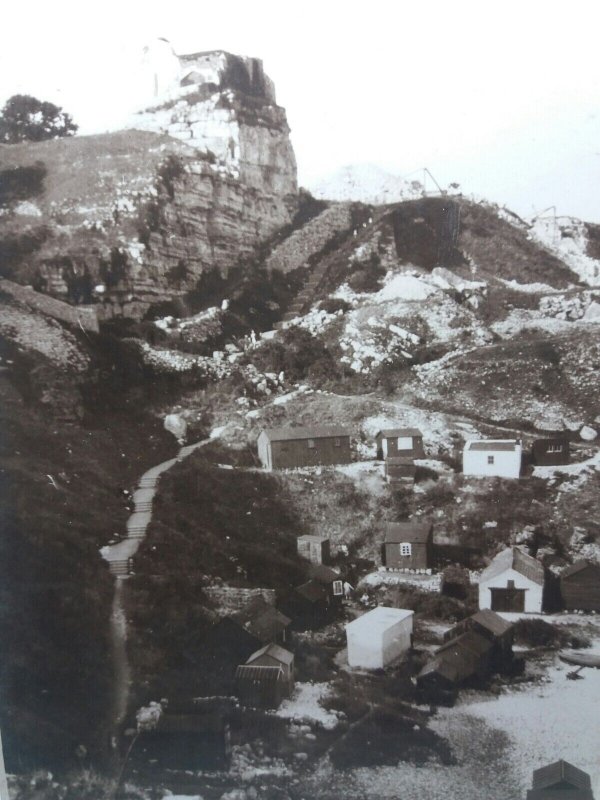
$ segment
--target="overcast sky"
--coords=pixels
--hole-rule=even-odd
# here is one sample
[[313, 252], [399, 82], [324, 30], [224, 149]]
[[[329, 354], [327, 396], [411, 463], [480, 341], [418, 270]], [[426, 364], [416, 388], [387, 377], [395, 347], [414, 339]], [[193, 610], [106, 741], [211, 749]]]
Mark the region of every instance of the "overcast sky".
[[574, 214], [600, 223], [600, 10], [593, 0], [502, 2], [459, 0], [439, 2], [305, 0], [293, 3], [264, 0], [145, 0], [105, 0], [85, 3], [66, 0], [31, 0], [5, 8], [0, 33], [0, 104], [14, 93], [29, 93], [62, 105], [87, 133], [111, 129], [136, 103], [135, 83], [130, 78], [140, 60], [143, 45], [159, 37], [168, 38], [178, 53], [217, 49], [260, 57], [276, 86], [279, 103], [287, 109], [302, 184], [306, 185], [346, 164], [373, 162], [401, 175], [427, 165], [441, 184], [458, 181], [464, 189], [528, 214], [555, 204], [560, 214]]

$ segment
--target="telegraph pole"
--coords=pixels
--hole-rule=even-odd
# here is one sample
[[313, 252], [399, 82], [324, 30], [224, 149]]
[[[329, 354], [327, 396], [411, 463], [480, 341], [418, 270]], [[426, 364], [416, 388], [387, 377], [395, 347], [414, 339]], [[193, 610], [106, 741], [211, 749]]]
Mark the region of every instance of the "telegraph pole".
[[5, 767], [3, 753], [1, 737], [1, 731], [0, 734], [0, 800], [10, 800], [9, 795], [8, 786]]

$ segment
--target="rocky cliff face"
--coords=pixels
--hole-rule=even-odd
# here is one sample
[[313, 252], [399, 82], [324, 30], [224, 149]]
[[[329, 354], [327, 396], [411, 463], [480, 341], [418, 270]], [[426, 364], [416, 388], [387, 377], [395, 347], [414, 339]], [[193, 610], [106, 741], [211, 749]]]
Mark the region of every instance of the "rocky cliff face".
[[133, 117], [130, 131], [33, 144], [0, 147], [0, 170], [17, 190], [0, 198], [0, 240], [5, 276], [32, 283], [36, 288], [72, 302], [100, 301], [100, 316], [128, 316], [141, 318], [151, 304], [168, 299], [192, 287], [203, 272], [215, 268], [223, 272], [253, 254], [259, 245], [292, 220], [297, 195], [296, 166], [284, 109], [276, 105], [273, 85], [264, 73], [261, 62], [220, 52], [173, 58], [167, 78], [157, 75], [154, 105]]

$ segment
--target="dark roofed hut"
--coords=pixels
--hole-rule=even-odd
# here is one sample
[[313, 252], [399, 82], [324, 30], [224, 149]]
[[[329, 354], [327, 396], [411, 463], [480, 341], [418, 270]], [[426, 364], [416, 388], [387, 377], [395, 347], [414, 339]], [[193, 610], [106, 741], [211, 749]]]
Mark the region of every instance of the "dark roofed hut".
[[411, 521], [387, 524], [384, 545], [384, 563], [388, 568], [397, 569], [426, 569], [431, 567], [433, 546], [433, 527], [430, 522]]
[[590, 775], [563, 760], [559, 761], [533, 771], [532, 788], [527, 793], [527, 800], [594, 800], [591, 784]]
[[502, 672], [513, 669], [514, 658], [512, 648], [514, 640], [514, 625], [503, 618], [495, 612], [484, 608], [457, 624], [444, 635], [444, 642], [450, 641], [470, 630], [488, 639], [494, 645], [490, 655], [492, 669]]
[[404, 428], [396, 428], [382, 429], [376, 434], [377, 456], [379, 460], [402, 457], [413, 459], [419, 459], [425, 457], [423, 445], [423, 434], [419, 429], [415, 428], [406, 427]]
[[460, 686], [466, 683], [483, 679], [489, 675], [492, 669], [493, 642], [471, 629], [438, 648], [432, 659], [426, 664], [417, 676], [417, 686], [419, 691], [427, 701], [451, 705], [456, 699]]
[[580, 560], [564, 569], [560, 577], [560, 587], [564, 607], [569, 610], [600, 611], [600, 565], [584, 560]]
[[569, 463], [570, 459], [570, 447], [568, 438], [564, 437], [554, 437], [552, 438], [541, 438], [534, 441], [532, 447], [532, 459], [535, 464], [541, 466], [564, 465]]
[[294, 681], [294, 655], [282, 647], [271, 643], [252, 654], [248, 659], [245, 665], [238, 666], [236, 673], [236, 690], [242, 704], [262, 708], [277, 708], [282, 700], [290, 695], [293, 689]]
[[298, 426], [263, 430], [257, 440], [258, 455], [264, 470], [289, 469], [310, 466], [323, 466], [350, 463], [352, 459], [349, 430], [339, 426], [318, 426], [302, 427]]

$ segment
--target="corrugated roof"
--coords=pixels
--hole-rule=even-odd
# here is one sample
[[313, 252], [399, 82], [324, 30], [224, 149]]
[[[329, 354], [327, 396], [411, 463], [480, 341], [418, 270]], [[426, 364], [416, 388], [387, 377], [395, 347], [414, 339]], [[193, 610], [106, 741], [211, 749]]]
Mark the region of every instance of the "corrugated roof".
[[575, 788], [585, 790], [591, 788], [591, 783], [590, 776], [583, 771], [575, 767], [567, 761], [561, 760], [533, 771], [533, 782], [532, 784], [534, 789], [547, 789], [561, 783], [566, 783]]
[[408, 521], [410, 522], [405, 522], [389, 523], [386, 528], [385, 543], [398, 543], [402, 542], [421, 543], [427, 543], [433, 525], [429, 522]]
[[311, 426], [303, 427], [301, 426], [266, 429], [262, 431], [271, 442], [278, 441], [285, 441], [326, 438], [341, 438], [350, 436], [350, 431], [340, 426], [335, 426]]
[[486, 582], [510, 569], [513, 569], [539, 585], [543, 585], [545, 576], [544, 569], [541, 563], [531, 556], [526, 554], [517, 548], [513, 547], [500, 552], [493, 560], [489, 566], [482, 572], [479, 583]]
[[584, 559], [582, 559], [568, 566], [563, 570], [561, 574], [561, 578], [567, 578], [580, 572], [588, 567], [592, 567], [600, 573], [600, 566]]
[[252, 664], [252, 662], [263, 655], [267, 655], [287, 665], [291, 664], [294, 660], [294, 654], [279, 645], [273, 643], [269, 643], [252, 654], [247, 660], [246, 664]]
[[236, 668], [235, 679], [243, 678], [253, 680], [259, 680], [265, 682], [276, 682], [284, 678], [284, 674], [282, 668], [277, 666], [255, 666], [247, 665], [240, 665]]
[[473, 451], [514, 451], [520, 446], [520, 442], [513, 440], [471, 440], [466, 443], [466, 449]]
[[423, 435], [419, 429], [407, 427], [408, 428], [391, 428], [383, 429], [378, 432], [377, 436], [381, 434], [384, 438], [395, 437], [422, 437]]
[[501, 636], [513, 627], [513, 624], [505, 620], [497, 613], [489, 609], [483, 609], [471, 616], [472, 620], [488, 630], [496, 636]]

